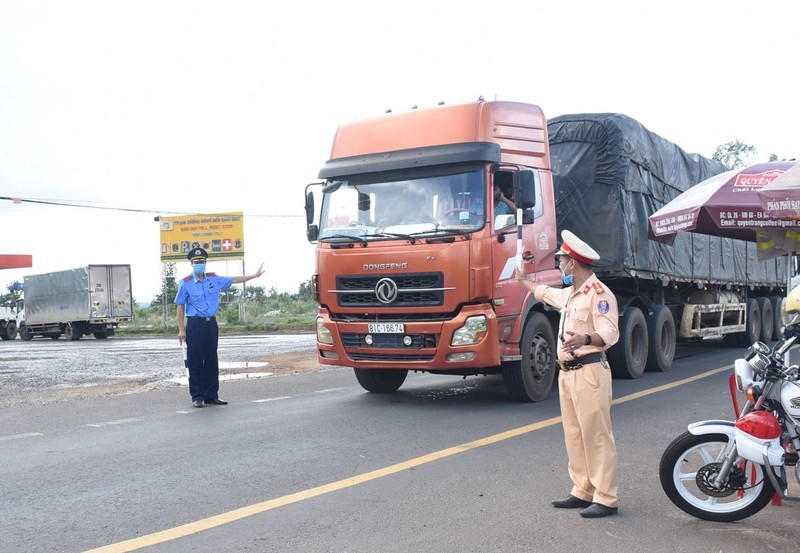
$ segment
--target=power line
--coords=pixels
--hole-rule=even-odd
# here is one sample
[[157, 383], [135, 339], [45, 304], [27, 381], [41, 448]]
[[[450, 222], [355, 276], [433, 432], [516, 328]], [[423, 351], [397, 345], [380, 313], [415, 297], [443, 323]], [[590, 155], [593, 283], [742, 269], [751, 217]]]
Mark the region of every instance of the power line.
[[[24, 203], [79, 208], [141, 213], [154, 214], [181, 215], [197, 215], [199, 213], [189, 212], [143, 209], [81, 204], [66, 201], [46, 200], [27, 198], [0, 196], [0, 200], [10, 201], [15, 204], [20, 204]], [[278, 215], [256, 214], [245, 214], [249, 217], [276, 218], [300, 218], [304, 215]]]

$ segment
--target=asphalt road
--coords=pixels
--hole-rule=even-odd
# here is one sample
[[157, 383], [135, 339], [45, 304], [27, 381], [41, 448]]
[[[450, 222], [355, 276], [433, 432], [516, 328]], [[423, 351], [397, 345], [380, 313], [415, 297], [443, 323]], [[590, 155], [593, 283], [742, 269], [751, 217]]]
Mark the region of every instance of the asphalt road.
[[[566, 496], [569, 486], [556, 396], [534, 405], [509, 402], [500, 379], [412, 375], [396, 395], [368, 394], [359, 387], [350, 370], [340, 368], [228, 382], [222, 387], [230, 406], [189, 409], [185, 388], [174, 386], [124, 395], [87, 397], [76, 401], [0, 406], [0, 551], [19, 552], [127, 551], [182, 552], [194, 550], [280, 552], [647, 552], [737, 552], [792, 549], [796, 546], [799, 505], [770, 506], [752, 518], [733, 524], [710, 523], [687, 516], [669, 502], [658, 484], [657, 467], [662, 450], [692, 420], [733, 417], [725, 371], [712, 371], [730, 365], [740, 351], [715, 344], [680, 348], [673, 370], [632, 381], [615, 380], [613, 418], [619, 451], [620, 515], [598, 520], [582, 520], [576, 512], [552, 509], [548, 501]], [[87, 361], [97, 351], [83, 350]], [[62, 350], [48, 350], [57, 360]]]

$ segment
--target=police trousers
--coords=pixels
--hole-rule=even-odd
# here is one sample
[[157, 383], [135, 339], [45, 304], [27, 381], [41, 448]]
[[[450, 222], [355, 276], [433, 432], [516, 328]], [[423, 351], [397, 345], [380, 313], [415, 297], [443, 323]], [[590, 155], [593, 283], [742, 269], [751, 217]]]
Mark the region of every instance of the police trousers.
[[618, 507], [617, 484], [617, 455], [610, 414], [612, 396], [611, 371], [600, 362], [588, 364], [577, 370], [559, 372], [559, 385], [560, 403], [568, 462], [568, 471], [573, 484], [571, 495], [584, 500], [599, 503], [609, 507]]

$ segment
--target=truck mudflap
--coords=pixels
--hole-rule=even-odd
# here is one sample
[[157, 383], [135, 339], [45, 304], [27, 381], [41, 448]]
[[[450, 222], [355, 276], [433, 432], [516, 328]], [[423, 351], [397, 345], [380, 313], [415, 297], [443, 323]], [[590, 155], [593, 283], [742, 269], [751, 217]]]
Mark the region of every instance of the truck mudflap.
[[387, 319], [380, 321], [334, 321], [326, 307], [320, 307], [317, 336], [318, 357], [321, 364], [347, 366], [359, 369], [406, 369], [455, 373], [489, 367], [497, 367], [500, 363], [500, 350], [496, 315], [489, 304], [464, 306], [453, 319], [443, 321]]

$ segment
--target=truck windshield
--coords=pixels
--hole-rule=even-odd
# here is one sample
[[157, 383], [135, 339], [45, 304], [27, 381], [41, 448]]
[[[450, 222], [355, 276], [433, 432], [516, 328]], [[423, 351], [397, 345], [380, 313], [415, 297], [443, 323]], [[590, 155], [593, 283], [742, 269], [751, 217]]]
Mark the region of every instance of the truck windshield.
[[398, 235], [417, 235], [450, 230], [460, 233], [471, 232], [481, 228], [485, 221], [485, 198], [486, 174], [482, 168], [466, 170], [444, 174], [424, 174], [380, 179], [368, 176], [353, 177], [347, 180], [328, 181], [324, 189], [320, 222], [320, 239], [339, 240], [351, 237], [355, 239], [379, 239], [394, 238]]

